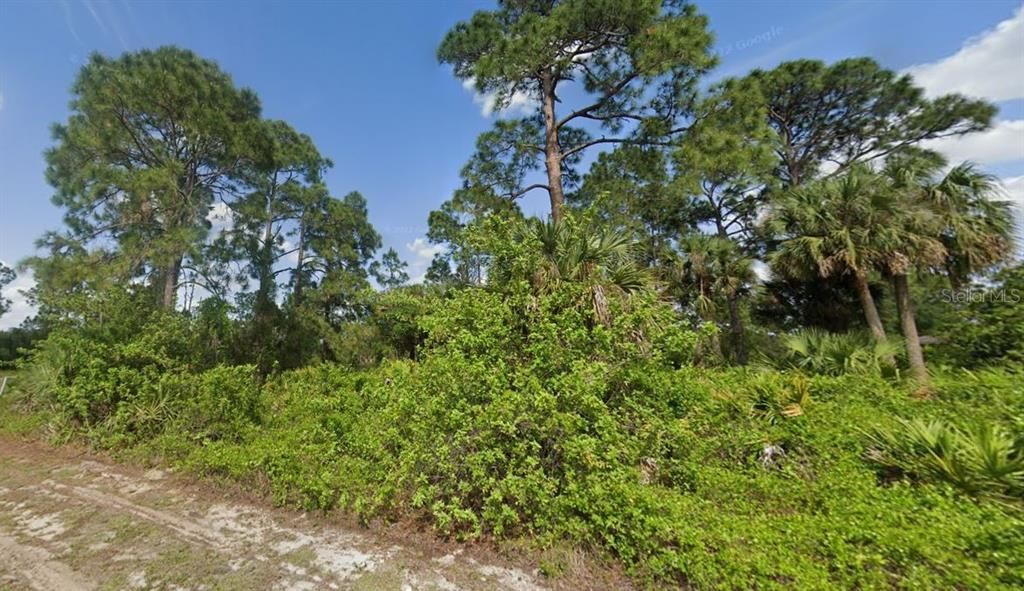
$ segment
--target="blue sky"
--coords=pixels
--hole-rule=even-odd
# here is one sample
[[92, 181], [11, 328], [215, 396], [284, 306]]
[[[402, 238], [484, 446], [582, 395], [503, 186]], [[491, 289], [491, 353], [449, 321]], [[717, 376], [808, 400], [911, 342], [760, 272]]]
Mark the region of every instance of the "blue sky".
[[[50, 145], [49, 125], [66, 119], [70, 85], [79, 67], [93, 50], [109, 54], [174, 43], [217, 61], [240, 84], [254, 89], [262, 99], [265, 116], [285, 120], [313, 137], [322, 152], [336, 162], [327, 182], [336, 196], [358, 189], [368, 199], [371, 220], [386, 242], [412, 264], [411, 274], [420, 275], [432, 252], [423, 240], [428, 212], [449, 197], [478, 134], [488, 128], [496, 115], [483, 113], [486, 101], [466, 89], [434, 58], [437, 45], [452, 24], [493, 3], [473, 1], [199, 2], [62, 1], [32, 2], [0, 1], [0, 260], [11, 264], [33, 253], [33, 241], [46, 230], [59, 227], [60, 213], [49, 202], [51, 191], [44, 180], [42, 152]], [[808, 57], [829, 61], [865, 54], [896, 70], [910, 69], [931, 93], [959, 91], [994, 100], [1001, 109], [996, 129], [978, 137], [935, 145], [954, 159], [973, 158], [1006, 181], [1009, 193], [1024, 204], [1024, 14], [1019, 0], [782, 2], [733, 0], [697, 3], [710, 18], [722, 62], [715, 76], [739, 75], [755, 67], [771, 67], [784, 60]], [[22, 277], [4, 293], [18, 301], [14, 311], [0, 320], [0, 327], [16, 324], [29, 312], [16, 291], [31, 284], [31, 277]], [[524, 203], [528, 212], [543, 212], [544, 197], [536, 196]]]

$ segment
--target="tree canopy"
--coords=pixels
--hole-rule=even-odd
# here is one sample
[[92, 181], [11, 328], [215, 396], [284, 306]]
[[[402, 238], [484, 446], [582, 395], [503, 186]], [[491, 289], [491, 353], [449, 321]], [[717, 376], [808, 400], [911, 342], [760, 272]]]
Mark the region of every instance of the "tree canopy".
[[[452, 65], [457, 78], [472, 81], [477, 91], [491, 95], [498, 110], [516, 101], [527, 101], [531, 115], [520, 119], [498, 122], [494, 131], [482, 136], [477, 152], [467, 169], [467, 181], [487, 187], [512, 200], [535, 188], [549, 193], [552, 218], [560, 218], [567, 181], [574, 179], [572, 169], [583, 151], [596, 145], [652, 142], [678, 131], [679, 118], [689, 112], [699, 77], [714, 65], [706, 19], [691, 5], [645, 0], [624, 3], [607, 0], [506, 1], [500, 2], [498, 10], [478, 12], [469, 20], [450, 29], [438, 51], [439, 61]], [[577, 105], [561, 109], [570, 85], [588, 97]], [[525, 184], [526, 173], [543, 163], [547, 182]], [[594, 135], [581, 124], [592, 123], [602, 135]]]
[[821, 175], [825, 167], [831, 169], [830, 175], [840, 174], [856, 164], [878, 160], [929, 139], [960, 135], [987, 129], [997, 109], [989, 103], [954, 94], [928, 99], [908, 74], [901, 75], [886, 69], [870, 58], [849, 58], [830, 65], [814, 60], [797, 60], [784, 63], [770, 71], [756, 70], [749, 75], [759, 82], [766, 98], [768, 121], [780, 140], [777, 149], [779, 180], [788, 185], [798, 185]]
[[166, 309], [174, 306], [183, 267], [201, 261], [200, 247], [208, 229], [207, 215], [215, 201], [232, 193], [262, 136], [258, 129], [261, 105], [253, 91], [237, 88], [229, 77], [214, 63], [183, 49], [167, 47], [126, 54], [114, 60], [95, 54], [82, 69], [72, 88], [71, 115], [67, 123], [53, 127], [56, 146], [46, 152], [48, 181], [55, 187], [54, 204], [65, 210], [65, 231], [46, 235], [41, 244], [60, 255], [99, 256], [107, 262], [103, 271], [125, 280], [143, 278], [152, 284], [157, 299]]

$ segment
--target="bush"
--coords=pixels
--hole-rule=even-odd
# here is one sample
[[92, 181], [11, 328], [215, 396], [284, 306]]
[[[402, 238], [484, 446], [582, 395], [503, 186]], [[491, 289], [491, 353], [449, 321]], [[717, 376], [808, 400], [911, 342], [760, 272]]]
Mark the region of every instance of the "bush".
[[980, 504], [928, 478], [879, 482], [876, 465], [863, 459], [871, 445], [862, 432], [889, 425], [888, 416], [911, 413], [944, 414], [947, 401], [918, 402], [879, 377], [819, 376], [752, 370], [667, 369], [655, 359], [575, 364], [568, 372], [543, 376], [521, 360], [495, 372], [493, 363], [453, 353], [391, 363], [366, 373], [328, 365], [287, 373], [265, 388], [260, 430], [249, 430], [242, 440], [219, 440], [187, 448], [182, 461], [198, 471], [268, 483], [275, 500], [308, 508], [346, 508], [366, 518], [424, 517], [442, 534], [458, 538], [530, 536], [543, 544], [567, 540], [614, 554], [649, 581], [705, 588], [746, 589], [754, 579], [767, 588], [891, 588], [894, 581], [907, 588], [1009, 588], [1023, 583], [1024, 527], [1013, 511], [986, 500]]
[[942, 336], [945, 343], [935, 348], [939, 357], [959, 366], [971, 368], [1008, 363], [1018, 365], [1024, 363], [1024, 262], [996, 274], [994, 283], [989, 285], [972, 285], [968, 291], [945, 290], [943, 295], [953, 300], [956, 307], [956, 319], [943, 327]]
[[[564, 273], [556, 280], [532, 278], [536, 255], [512, 242], [493, 255], [506, 263], [501, 280], [488, 287], [450, 291], [411, 327], [416, 307], [401, 292], [380, 301], [396, 303], [388, 330], [395, 345], [422, 338], [414, 360], [392, 359], [366, 371], [329, 363], [283, 373], [261, 385], [252, 366], [211, 366], [192, 355], [196, 326], [178, 315], [153, 312], [124, 333], [117, 326], [54, 331], [35, 354], [44, 396], [54, 403], [67, 424], [100, 445], [159, 454], [198, 473], [263, 485], [277, 502], [313, 509], [345, 509], [367, 520], [414, 518], [455, 539], [526, 537], [541, 545], [569, 542], [615, 556], [646, 582], [677, 588], [764, 589], [1013, 588], [1024, 585], [1024, 523], [1008, 501], [1020, 494], [1019, 445], [1024, 397], [1015, 375], [999, 370], [936, 376], [934, 398], [919, 401], [879, 374], [877, 349], [863, 353], [838, 336], [818, 360], [780, 369], [706, 369], [688, 364], [703, 336], [678, 324], [672, 311], [649, 290], [611, 291], [596, 311], [593, 297], [604, 278]], [[931, 439], [863, 435], [891, 432], [895, 416], [919, 416], [925, 421], [974, 418], [992, 425], [988, 431], [945, 428]], [[879, 479], [879, 463], [899, 469], [887, 479]]]
[[[27, 365], [25, 389], [42, 403], [53, 404], [62, 422], [79, 426], [98, 444], [110, 447], [144, 442], [170, 429], [197, 440], [236, 439], [259, 419], [260, 386], [253, 366], [214, 367], [204, 371], [203, 359], [197, 356], [194, 339], [205, 332], [193, 329], [187, 316], [143, 309], [143, 314], [129, 313], [111, 318], [109, 322], [125, 321], [133, 331], [125, 335], [123, 325], [108, 326], [106, 322], [56, 328], [34, 351]], [[130, 297], [113, 303], [118, 309], [134, 300]]]
[[828, 375], [858, 374], [871, 373], [877, 375], [893, 370], [891, 361], [897, 357], [901, 349], [898, 343], [890, 341], [876, 341], [867, 333], [831, 333], [816, 329], [806, 329], [798, 333], [783, 337], [787, 353], [785, 359], [792, 366], [813, 373]]
[[1024, 439], [1016, 440], [1000, 427], [985, 423], [965, 431], [940, 420], [924, 420], [900, 421], [900, 429], [877, 429], [873, 436], [874, 448], [869, 451], [869, 458], [881, 466], [915, 478], [945, 482], [970, 495], [982, 498], [990, 498], [1009, 503], [1024, 503]]

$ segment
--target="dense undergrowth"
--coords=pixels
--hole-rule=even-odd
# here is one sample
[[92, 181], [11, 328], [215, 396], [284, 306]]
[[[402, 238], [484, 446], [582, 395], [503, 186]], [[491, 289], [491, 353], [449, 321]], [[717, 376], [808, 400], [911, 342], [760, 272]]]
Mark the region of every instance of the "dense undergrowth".
[[420, 322], [427, 336], [418, 361], [395, 360], [365, 371], [328, 363], [283, 373], [261, 384], [253, 366], [201, 367], [188, 320], [159, 312], [114, 336], [61, 330], [42, 343], [21, 379], [20, 412], [44, 413], [52, 436], [83, 437], [100, 447], [167, 461], [199, 474], [264, 485], [276, 502], [305, 508], [349, 511], [365, 519], [418, 519], [451, 538], [530, 539], [540, 546], [569, 543], [616, 556], [641, 580], [656, 585], [688, 584], [698, 588], [836, 588], [1012, 588], [1024, 585], [1024, 458], [1024, 391], [1013, 368], [938, 373], [931, 398], [919, 399], [895, 377], [884, 377], [870, 365], [837, 375], [791, 368], [701, 368], [678, 362], [694, 355], [702, 336], [667, 322], [660, 304], [642, 297], [608, 300], [614, 312], [607, 323], [595, 320], [588, 289], [563, 283], [543, 292], [512, 282], [504, 294], [478, 288], [456, 291]]

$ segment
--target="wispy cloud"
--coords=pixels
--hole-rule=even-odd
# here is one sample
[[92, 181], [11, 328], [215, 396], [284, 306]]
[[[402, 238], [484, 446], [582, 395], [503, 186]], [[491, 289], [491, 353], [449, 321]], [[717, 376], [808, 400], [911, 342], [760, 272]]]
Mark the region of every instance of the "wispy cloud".
[[67, 0], [62, 0], [60, 4], [63, 10], [65, 23], [70, 34], [76, 41], [80, 42], [81, 40], [75, 27], [71, 4]]
[[1009, 177], [1002, 180], [1003, 187], [1008, 197], [1024, 212], [1024, 176], [1017, 176], [1015, 177]]
[[94, 20], [104, 35], [108, 34], [107, 28], [102, 20], [98, 14], [91, 0], [83, 0], [83, 4]]
[[1018, 221], [1018, 237], [1020, 248], [1024, 250], [1024, 232], [1024, 198], [1024, 176], [1017, 176], [1015, 177], [1008, 177], [1001, 180], [1006, 197], [1014, 203], [1016, 217]]
[[[113, 4], [108, 2], [101, 3], [98, 9], [92, 0], [83, 0], [84, 5], [101, 31], [106, 36], [113, 36], [124, 50], [127, 50], [129, 47], [121, 27]], [[101, 10], [105, 15], [100, 15]]]

